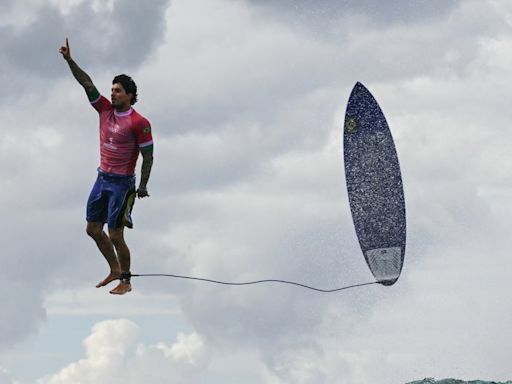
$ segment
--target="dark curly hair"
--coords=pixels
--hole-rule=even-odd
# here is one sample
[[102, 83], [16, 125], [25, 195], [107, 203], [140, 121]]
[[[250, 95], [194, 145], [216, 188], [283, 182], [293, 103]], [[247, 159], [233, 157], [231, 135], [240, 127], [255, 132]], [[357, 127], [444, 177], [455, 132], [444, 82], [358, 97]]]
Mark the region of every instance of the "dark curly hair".
[[123, 86], [124, 89], [127, 94], [132, 94], [131, 102], [131, 106], [137, 102], [137, 86], [131, 77], [127, 75], [123, 74], [117, 76], [113, 78], [112, 84], [119, 83]]

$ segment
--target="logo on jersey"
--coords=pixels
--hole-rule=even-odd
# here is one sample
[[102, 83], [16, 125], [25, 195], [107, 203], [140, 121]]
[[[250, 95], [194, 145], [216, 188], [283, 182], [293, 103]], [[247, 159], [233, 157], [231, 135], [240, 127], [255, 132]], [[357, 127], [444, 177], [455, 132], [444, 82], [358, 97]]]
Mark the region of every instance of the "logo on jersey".
[[119, 133], [121, 130], [121, 128], [119, 124], [115, 123], [110, 123], [109, 126], [110, 132], [114, 133], [115, 134]]
[[146, 126], [143, 130], [143, 133], [146, 134], [150, 133], [151, 129], [149, 126], [147, 128]]

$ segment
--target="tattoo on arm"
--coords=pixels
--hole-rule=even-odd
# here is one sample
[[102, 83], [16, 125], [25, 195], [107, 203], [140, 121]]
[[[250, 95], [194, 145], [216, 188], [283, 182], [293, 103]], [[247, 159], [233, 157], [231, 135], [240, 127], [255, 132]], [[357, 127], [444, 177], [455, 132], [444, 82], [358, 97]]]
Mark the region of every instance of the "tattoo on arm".
[[143, 157], [142, 167], [141, 172], [141, 178], [139, 186], [145, 188], [149, 179], [150, 174], [153, 163], [153, 147], [151, 144], [151, 146], [141, 149], [141, 153]]
[[73, 75], [78, 82], [83, 86], [88, 96], [89, 95], [97, 93], [97, 91], [90, 77], [86, 72], [81, 69], [73, 59], [69, 59], [67, 62]]

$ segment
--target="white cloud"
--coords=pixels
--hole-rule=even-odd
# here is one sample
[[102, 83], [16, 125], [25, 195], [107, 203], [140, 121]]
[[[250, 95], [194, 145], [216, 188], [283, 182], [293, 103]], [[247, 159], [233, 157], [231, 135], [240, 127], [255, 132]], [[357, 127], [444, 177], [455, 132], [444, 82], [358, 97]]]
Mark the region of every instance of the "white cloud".
[[0, 384], [17, 384], [17, 382], [13, 381], [13, 380], [9, 374], [9, 372], [1, 367], [0, 368]]
[[99, 383], [105, 380], [115, 383], [122, 383], [122, 378], [118, 373], [123, 369], [127, 353], [136, 340], [139, 332], [138, 327], [132, 322], [125, 320], [111, 320], [96, 324], [93, 328], [92, 333], [84, 341], [84, 345], [86, 352], [86, 357], [75, 363], [70, 364], [55, 375], [38, 381], [40, 383], [54, 384], [75, 382], [80, 383]]
[[95, 384], [107, 381], [111, 383], [161, 383], [172, 377], [175, 382], [194, 382], [186, 380], [197, 375], [208, 363], [208, 353], [200, 336], [196, 333], [186, 334], [178, 334], [176, 343], [171, 344], [159, 343], [155, 345], [146, 346], [138, 341], [140, 337], [140, 328], [134, 323], [125, 319], [103, 321], [96, 324], [93, 328], [90, 335], [84, 340], [85, 357], [71, 364], [54, 374], [38, 380], [38, 384], [66, 384], [70, 383]]

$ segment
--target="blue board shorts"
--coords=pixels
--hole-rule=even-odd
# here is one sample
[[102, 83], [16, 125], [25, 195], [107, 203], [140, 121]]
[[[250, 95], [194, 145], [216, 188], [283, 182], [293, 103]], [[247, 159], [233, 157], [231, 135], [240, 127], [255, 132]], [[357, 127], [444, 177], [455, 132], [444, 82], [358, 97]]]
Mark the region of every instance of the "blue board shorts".
[[127, 175], [128, 176], [111, 174], [98, 170], [98, 176], [90, 194], [88, 200], [86, 218], [87, 222], [95, 222], [108, 223], [108, 228], [121, 228], [125, 226], [129, 228], [133, 227], [131, 214], [135, 200], [136, 191], [135, 186], [135, 176]]

